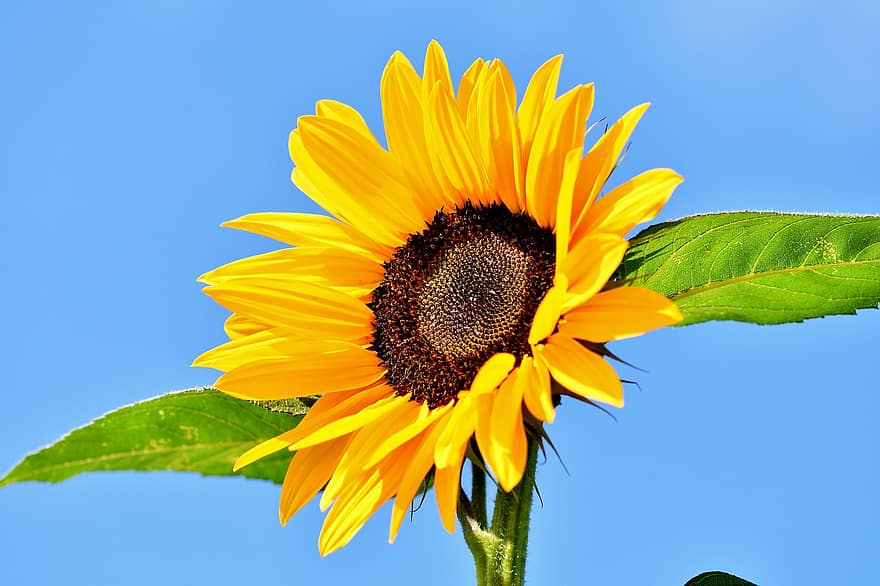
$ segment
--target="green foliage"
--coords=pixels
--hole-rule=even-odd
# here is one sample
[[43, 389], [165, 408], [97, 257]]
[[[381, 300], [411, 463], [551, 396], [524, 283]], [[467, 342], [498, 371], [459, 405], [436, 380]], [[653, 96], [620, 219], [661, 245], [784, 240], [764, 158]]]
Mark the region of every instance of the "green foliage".
[[204, 475], [229, 476], [238, 475], [281, 483], [292, 454], [286, 450], [252, 464], [234, 474], [231, 467], [237, 457], [252, 446], [296, 426], [308, 409], [305, 403], [287, 399], [282, 406], [272, 405], [274, 412], [250, 402], [235, 399], [212, 389], [195, 389], [172, 393], [117, 409], [70, 433], [53, 444], [27, 456], [0, 481], [0, 486], [23, 481], [59, 482], [82, 472], [121, 470], [172, 470], [198, 472]]
[[713, 320], [734, 320], [762, 324], [778, 324], [835, 314], [854, 314], [857, 309], [874, 308], [880, 303], [880, 216], [807, 215], [760, 212], [737, 212], [693, 216], [648, 227], [635, 237], [615, 277], [655, 290], [673, 299], [684, 314], [683, 325]]
[[757, 586], [751, 582], [723, 572], [717, 571], [712, 571], [700, 574], [689, 580], [684, 586]]

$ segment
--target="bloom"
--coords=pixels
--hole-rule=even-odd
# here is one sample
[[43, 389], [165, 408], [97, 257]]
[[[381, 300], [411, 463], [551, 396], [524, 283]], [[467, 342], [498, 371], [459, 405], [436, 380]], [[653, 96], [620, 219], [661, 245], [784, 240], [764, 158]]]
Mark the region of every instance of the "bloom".
[[632, 109], [609, 128], [584, 155], [585, 126], [593, 104], [593, 85], [580, 85], [556, 98], [562, 56], [551, 58], [535, 72], [517, 109], [514, 82], [502, 61], [474, 61], [455, 90], [441, 46], [430, 43], [421, 77], [401, 53], [391, 56], [381, 80], [381, 96], [387, 148], [382, 147], [355, 109], [335, 101], [319, 101], [314, 115], [300, 117], [289, 139], [293, 183], [334, 217], [296, 213], [254, 213], [223, 224], [273, 238], [291, 247], [229, 263], [202, 276], [206, 293], [233, 313], [225, 325], [230, 341], [201, 355], [194, 363], [224, 371], [215, 386], [236, 397], [259, 400], [321, 395], [297, 427], [242, 454], [237, 469], [280, 449], [296, 450], [282, 486], [280, 513], [282, 524], [324, 488], [319, 505], [329, 509], [318, 543], [322, 555], [344, 546], [382, 504], [393, 498], [390, 535], [392, 542], [423, 481], [432, 472], [442, 525], [453, 532], [462, 464], [467, 453], [482, 460], [508, 492], [520, 482], [526, 462], [527, 434], [538, 436], [543, 424], [554, 421], [556, 393], [621, 407], [624, 396], [620, 379], [602, 356], [603, 344], [677, 322], [682, 317], [673, 303], [650, 290], [608, 282], [628, 247], [624, 236], [637, 224], [653, 218], [682, 179], [670, 169], [651, 169], [600, 195], [647, 103]]

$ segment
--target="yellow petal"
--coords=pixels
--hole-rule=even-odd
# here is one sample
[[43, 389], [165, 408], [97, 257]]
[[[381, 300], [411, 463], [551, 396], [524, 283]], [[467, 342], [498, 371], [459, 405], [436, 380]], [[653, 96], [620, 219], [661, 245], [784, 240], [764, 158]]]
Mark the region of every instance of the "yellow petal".
[[[428, 410], [427, 405], [416, 403], [412, 401], [398, 401], [381, 417], [366, 425], [353, 434], [353, 439], [332, 479], [328, 484], [322, 496], [320, 505], [322, 510], [326, 509], [332, 502], [344, 492], [353, 479], [368, 471], [380, 462], [382, 458], [377, 459], [373, 465], [366, 465], [366, 461], [372, 458], [375, 450], [389, 434], [394, 435], [400, 430], [406, 428], [426, 414]], [[407, 441], [402, 441], [393, 445], [390, 451], [398, 450]]]
[[306, 246], [308, 247], [287, 248], [249, 257], [226, 264], [199, 277], [200, 281], [209, 284], [218, 284], [237, 279], [269, 279], [279, 281], [290, 280], [292, 286], [299, 282], [309, 282], [329, 287], [359, 297], [371, 292], [383, 280], [384, 270], [382, 264], [366, 254], [348, 249]]
[[[549, 373], [544, 363], [539, 360], [535, 360], [530, 356], [524, 356], [519, 369], [519, 374], [522, 379], [524, 402], [529, 411], [538, 419], [551, 424], [555, 418], [555, 409], [553, 405]], [[532, 351], [538, 353], [537, 348]]]
[[395, 449], [407, 442], [443, 417], [454, 408], [455, 403], [451, 402], [443, 406], [430, 409], [423, 403], [425, 413], [420, 413], [419, 417], [411, 421], [407, 425], [395, 430], [384, 430], [383, 438], [373, 450], [372, 454], [365, 463], [365, 467], [375, 466]]
[[435, 494], [442, 523], [445, 529], [450, 533], [454, 533], [455, 529], [455, 523], [460, 482], [461, 468], [462, 464], [460, 460], [458, 464], [443, 468], [437, 468], [435, 472]]
[[[296, 337], [279, 328], [273, 328], [242, 336], [238, 336], [230, 341], [205, 352], [193, 361], [192, 366], [215, 368], [219, 370], [226, 371], [246, 362], [271, 358], [281, 358], [286, 357], [285, 350]], [[323, 351], [322, 347], [319, 351]]]
[[[303, 418], [297, 427], [273, 439], [285, 441], [287, 447], [302, 439], [322, 430], [331, 423], [356, 415], [364, 410], [388, 400], [394, 396], [394, 390], [384, 384], [363, 389], [328, 394], [320, 397]], [[239, 462], [251, 462], [258, 458], [245, 458], [252, 452], [256, 452], [261, 446], [257, 446], [240, 457]], [[239, 467], [246, 464], [236, 462]]]
[[316, 107], [316, 115], [341, 122], [353, 130], [359, 133], [378, 146], [378, 142], [361, 115], [355, 109], [348, 105], [341, 102], [325, 99], [317, 102]]
[[509, 372], [513, 369], [516, 359], [514, 355], [509, 353], [496, 353], [486, 361], [477, 373], [471, 385], [471, 394], [476, 395], [493, 391], [507, 376]]
[[555, 98], [563, 56], [557, 55], [548, 60], [535, 72], [525, 90], [522, 102], [517, 114], [523, 147], [524, 157], [528, 157], [536, 130], [545, 110], [552, 104]]
[[473, 434], [475, 426], [476, 405], [470, 396], [460, 393], [458, 400], [451, 412], [445, 419], [446, 423], [438, 439], [434, 456], [435, 462], [439, 468], [446, 468], [457, 465], [460, 467], [468, 441]]
[[565, 159], [563, 176], [560, 186], [556, 208], [555, 232], [556, 236], [556, 274], [560, 274], [560, 268], [565, 262], [568, 253], [570, 236], [573, 195], [576, 177], [580, 167], [581, 147], [577, 147], [568, 152]]
[[383, 74], [381, 82], [381, 94], [384, 124], [389, 150], [400, 162], [402, 168], [419, 201], [422, 214], [427, 218], [435, 211], [451, 201], [445, 195], [445, 185], [438, 180], [431, 166], [425, 135], [422, 81], [410, 63], [402, 53], [396, 52], [389, 61]]
[[324, 556], [346, 545], [363, 525], [393, 493], [402, 473], [402, 466], [390, 465], [384, 468], [377, 468], [352, 482], [348, 490], [338, 498], [325, 519], [318, 542], [319, 552]]
[[525, 468], [527, 456], [527, 442], [522, 414], [523, 397], [526, 386], [529, 382], [528, 376], [517, 370], [501, 387], [494, 401], [490, 418], [491, 440], [488, 462], [503, 489], [509, 492], [520, 482]]
[[401, 403], [409, 401], [406, 397], [393, 396], [380, 400], [358, 412], [331, 422], [303, 438], [293, 442], [290, 448], [296, 450], [315, 445], [346, 434], [361, 428], [374, 421], [381, 418], [397, 409]]
[[[478, 78], [474, 92], [474, 96], [482, 93], [484, 96], [490, 80], [497, 77], [501, 85], [501, 96], [505, 103], [506, 108], [516, 111], [516, 88], [512, 77], [508, 69], [502, 61], [498, 59], [493, 59], [484, 69], [482, 73]], [[466, 122], [469, 128], [475, 129], [478, 124], [478, 117], [482, 115], [482, 111], [478, 108], [470, 107], [467, 113]], [[474, 106], [474, 100], [472, 96], [471, 106]]]
[[674, 324], [682, 320], [682, 315], [674, 303], [664, 296], [648, 289], [637, 287], [620, 287], [596, 294], [583, 305], [567, 313], [560, 322], [559, 331], [561, 335], [602, 343], [638, 335], [657, 328]]
[[478, 159], [465, 127], [450, 96], [438, 86], [431, 93], [425, 121], [426, 133], [431, 160], [435, 173], [444, 175], [453, 189], [463, 197], [478, 201], [489, 192], [488, 180], [484, 169]]
[[562, 96], [546, 110], [540, 121], [528, 156], [526, 170], [526, 200], [529, 212], [540, 225], [554, 228], [556, 205], [565, 166], [566, 157], [571, 150], [583, 144], [586, 122], [592, 108], [593, 100], [593, 84], [576, 87]]
[[270, 328], [271, 326], [264, 324], [246, 316], [238, 314], [233, 314], [224, 322], [224, 330], [226, 334], [230, 339], [234, 339], [251, 335]]
[[493, 446], [492, 441], [491, 415], [494, 405], [496, 393], [484, 393], [473, 397], [476, 415], [475, 420], [475, 438], [481, 454], [491, 464]]
[[321, 352], [319, 342], [317, 351], [309, 351], [307, 347], [314, 342], [307, 341], [300, 343], [304, 350], [294, 357], [268, 358], [246, 362], [228, 371], [216, 381], [215, 386], [226, 393], [255, 400], [271, 400], [337, 392], [365, 387], [381, 379], [386, 370], [379, 365], [374, 352], [352, 344], [343, 350]]
[[605, 234], [597, 234], [580, 240], [569, 252], [562, 266], [562, 271], [569, 279], [568, 293], [560, 310], [564, 313], [583, 303], [602, 289], [619, 265], [629, 243], [619, 237]]
[[[307, 148], [303, 140], [303, 134], [299, 128], [290, 133], [289, 144], [291, 158], [296, 165], [291, 174], [292, 182], [309, 197], [327, 211], [387, 249], [393, 249], [404, 243], [407, 233], [401, 226], [401, 213], [410, 206], [408, 200], [402, 202], [400, 206], [394, 205], [381, 191], [380, 183], [383, 177], [378, 174], [368, 182], [364, 182], [364, 173], [353, 170], [364, 168], [366, 157], [363, 152], [354, 153], [350, 144], [335, 140], [329, 144], [322, 143], [326, 136], [318, 134], [310, 140], [311, 148]], [[338, 131], [346, 133], [356, 141], [369, 144], [365, 139], [337, 122]], [[332, 120], [311, 116], [299, 118], [301, 123], [305, 119], [331, 124]], [[392, 193], [399, 190], [393, 187], [387, 191]]]
[[524, 181], [519, 136], [513, 108], [508, 99], [501, 74], [497, 73], [490, 76], [485, 94], [480, 103], [481, 111], [477, 117], [479, 143], [482, 150], [482, 156], [487, 166], [490, 181], [494, 186], [501, 200], [511, 212], [517, 212], [523, 209], [524, 196], [523, 185]]
[[400, 230], [407, 234], [419, 227], [423, 220], [419, 215], [416, 207], [406, 186], [405, 176], [399, 162], [377, 144], [367, 139], [344, 124], [332, 119], [310, 116], [301, 116], [298, 123], [303, 146], [315, 164], [303, 170], [310, 175], [315, 168], [320, 169], [330, 181], [344, 190], [349, 195], [349, 207], [358, 206], [361, 211], [368, 212], [374, 207], [385, 206], [384, 213], [376, 217], [389, 220], [389, 228]]
[[324, 556], [345, 545], [374, 513], [383, 504], [397, 492], [410, 468], [410, 462], [415, 458], [421, 444], [410, 442], [397, 450], [392, 458], [387, 459], [377, 467], [365, 472], [349, 485], [348, 489], [338, 497], [326, 519], [319, 538], [319, 549]]
[[581, 237], [589, 233], [576, 227], [581, 223], [581, 219], [595, 200], [619, 160], [621, 154], [639, 120], [650, 105], [646, 103], [635, 107], [626, 113], [606, 131], [584, 157], [576, 184], [573, 208], [577, 215], [573, 217], [573, 236]]
[[380, 242], [393, 245], [422, 224], [422, 219], [405, 183], [405, 176], [396, 159], [377, 145], [338, 121], [314, 116], [302, 116], [298, 122], [298, 129], [291, 134], [290, 147], [296, 167], [292, 175], [293, 182], [321, 206]]
[[264, 441], [247, 451], [238, 458], [232, 467], [234, 472], [264, 457], [281, 450], [289, 447], [290, 443], [286, 438], [292, 432], [288, 431], [274, 438]]
[[203, 291], [221, 305], [232, 311], [269, 325], [287, 328], [303, 336], [317, 339], [358, 340], [372, 334], [372, 312], [360, 301], [351, 296], [331, 288], [311, 283], [301, 282], [293, 284], [288, 282], [254, 278], [243, 282], [237, 281], [206, 287]]
[[561, 313], [562, 305], [567, 295], [568, 287], [568, 278], [563, 274], [558, 274], [554, 281], [553, 287], [547, 292], [536, 310], [529, 336], [528, 343], [533, 345], [550, 336], [555, 329]]
[[493, 178], [493, 166], [492, 155], [489, 151], [489, 146], [484, 141], [487, 122], [486, 114], [489, 98], [489, 78], [497, 76], [490, 65], [484, 68], [476, 80], [474, 88], [471, 93], [466, 116], [462, 119], [469, 143], [472, 147], [474, 156], [478, 167], [483, 170], [488, 188], [481, 192], [473, 195], [463, 193], [461, 197], [465, 200], [469, 199], [472, 203], [484, 206], [500, 203], [500, 199]]
[[506, 98], [507, 105], [511, 110], [515, 109], [517, 94], [514, 80], [507, 66], [499, 59], [493, 59], [489, 66], [489, 71], [490, 77], [497, 75], [501, 83], [501, 87], [503, 90], [503, 94]]
[[313, 497], [327, 483], [352, 437], [344, 436], [334, 440], [297, 452], [291, 461], [283, 482], [279, 507], [279, 515], [282, 526]]
[[585, 214], [578, 229], [582, 234], [609, 233], [624, 237], [635, 225], [653, 219], [668, 200], [675, 188], [683, 181], [682, 177], [670, 169], [661, 169], [647, 171], [625, 182], [598, 200]]
[[352, 484], [352, 490], [348, 492], [345, 499], [340, 499], [331, 509], [325, 519], [318, 541], [320, 555], [325, 556], [345, 546], [372, 515], [376, 512], [383, 502], [382, 494], [383, 488], [381, 475], [379, 471], [375, 469], [369, 477], [360, 478]]
[[368, 254], [377, 261], [384, 262], [390, 255], [391, 249], [376, 243], [354, 228], [326, 216], [302, 213], [265, 212], [245, 215], [239, 218], [225, 222], [221, 225], [262, 235], [293, 246], [322, 245], [350, 249]]
[[389, 538], [389, 542], [393, 543], [400, 528], [402, 521], [422, 483], [433, 465], [433, 453], [439, 434], [446, 420], [442, 418], [436, 421], [433, 425], [411, 441], [416, 447], [400, 481], [392, 510]]
[[466, 119], [468, 110], [468, 105], [477, 80], [486, 64], [484, 60], [480, 59], [476, 59], [464, 73], [459, 84], [456, 100], [457, 108], [462, 119]]
[[[356, 392], [327, 395], [319, 399], [302, 419], [300, 425], [311, 423], [317, 421], [319, 426], [324, 420], [330, 420], [339, 413], [352, 408], [357, 409], [362, 404], [370, 404], [377, 399], [372, 393]], [[241, 455], [232, 466], [234, 472], [272, 453], [288, 447], [300, 432], [295, 428], [265, 441], [261, 442]]]
[[427, 47], [424, 68], [424, 90], [427, 97], [435, 88], [439, 86], [441, 91], [450, 99], [454, 98], [453, 86], [446, 56], [441, 46], [436, 40], [432, 40]]
[[538, 360], [544, 360], [553, 378], [570, 391], [585, 398], [602, 402], [618, 407], [623, 407], [623, 391], [621, 382], [612, 367], [598, 355], [590, 351], [573, 339], [560, 335], [554, 335], [538, 353]]

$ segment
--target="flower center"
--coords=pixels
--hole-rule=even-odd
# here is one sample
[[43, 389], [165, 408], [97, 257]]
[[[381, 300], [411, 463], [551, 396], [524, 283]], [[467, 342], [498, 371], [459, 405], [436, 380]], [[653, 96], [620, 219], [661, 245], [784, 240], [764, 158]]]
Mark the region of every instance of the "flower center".
[[555, 237], [549, 229], [540, 227], [528, 214], [513, 214], [504, 206], [496, 204], [478, 208], [469, 203], [451, 213], [438, 212], [424, 231], [410, 236], [385, 265], [384, 279], [374, 291], [370, 306], [374, 315], [373, 348], [387, 369], [386, 378], [399, 395], [410, 394], [412, 399], [434, 408], [452, 401], [461, 390], [468, 389], [481, 365], [496, 352], [509, 352], [520, 358], [529, 352], [528, 336], [535, 310], [552, 284], [555, 256]]

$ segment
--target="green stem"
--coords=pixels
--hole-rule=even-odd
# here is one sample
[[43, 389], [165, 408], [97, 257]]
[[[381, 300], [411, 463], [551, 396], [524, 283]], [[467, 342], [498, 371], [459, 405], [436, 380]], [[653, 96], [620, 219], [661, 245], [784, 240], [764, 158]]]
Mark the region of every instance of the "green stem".
[[476, 521], [484, 529], [487, 525], [486, 484], [486, 475], [482, 468], [477, 465], [472, 463], [472, 487], [471, 496], [472, 506]]
[[465, 540], [474, 558], [478, 585], [486, 583], [487, 567], [487, 555], [483, 544], [487, 537], [486, 524], [487, 515], [486, 511], [485, 484], [486, 480], [484, 471], [474, 464], [472, 468], [472, 490], [470, 499], [460, 490], [457, 511], [457, 516], [461, 525]]
[[[534, 477], [538, 447], [537, 442], [529, 439], [527, 462], [521, 482], [508, 494], [499, 487], [496, 494], [491, 528], [486, 528], [486, 521], [479, 522], [480, 513], [469, 499], [462, 494], [459, 503], [458, 514], [466, 542], [475, 559], [478, 586], [523, 586], [525, 582], [525, 570], [530, 514], [533, 495]], [[482, 479], [482, 490], [485, 491], [485, 477], [482, 471], [474, 466], [473, 473], [475, 478], [479, 475]], [[472, 496], [479, 498], [479, 481], [474, 480]]]

